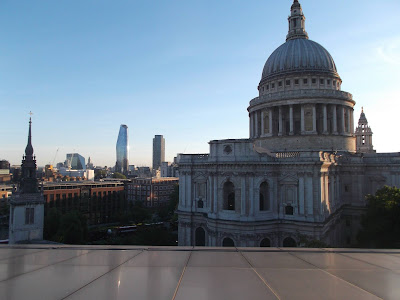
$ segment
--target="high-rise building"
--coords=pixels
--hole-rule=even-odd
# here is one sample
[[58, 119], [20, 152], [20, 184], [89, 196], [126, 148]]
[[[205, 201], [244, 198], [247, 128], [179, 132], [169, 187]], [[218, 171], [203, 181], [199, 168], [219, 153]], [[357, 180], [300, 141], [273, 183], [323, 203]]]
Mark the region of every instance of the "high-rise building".
[[9, 244], [21, 243], [35, 241], [43, 239], [44, 203], [43, 194], [39, 191], [38, 182], [36, 175], [36, 158], [33, 154], [33, 148], [31, 142], [31, 118], [29, 124], [29, 130], [28, 141], [23, 158], [21, 167], [22, 169], [22, 177], [20, 183], [19, 190], [12, 194], [10, 202], [9, 200], [10, 208], [9, 239]]
[[116, 160], [115, 171], [123, 174], [127, 174], [129, 165], [128, 158], [129, 153], [128, 138], [128, 129], [127, 125], [126, 125], [121, 124], [120, 129], [116, 146]]
[[65, 167], [68, 168], [75, 170], [83, 170], [86, 168], [85, 159], [83, 156], [77, 153], [70, 153], [66, 155], [66, 160]]
[[162, 135], [156, 135], [153, 139], [153, 163], [152, 168], [153, 166], [153, 172], [158, 169], [161, 168], [161, 163], [165, 161], [165, 140]]

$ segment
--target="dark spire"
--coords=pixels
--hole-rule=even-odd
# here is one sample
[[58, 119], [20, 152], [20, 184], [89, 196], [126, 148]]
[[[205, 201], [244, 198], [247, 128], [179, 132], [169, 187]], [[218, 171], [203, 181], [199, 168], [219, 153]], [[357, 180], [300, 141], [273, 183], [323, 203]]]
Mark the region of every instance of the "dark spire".
[[[22, 171], [21, 188], [21, 193], [38, 193], [38, 183], [36, 177], [36, 161], [33, 155], [32, 139], [31, 134], [31, 126], [32, 122], [30, 117], [29, 123], [28, 142], [25, 151], [25, 155], [23, 158], [21, 166]], [[32, 115], [31, 111], [29, 115]]]
[[298, 38], [308, 39], [308, 35], [305, 29], [305, 17], [302, 11], [302, 8], [300, 4], [297, 0], [294, 0], [294, 1], [291, 7], [291, 14], [288, 18], [289, 24], [289, 31], [287, 36], [286, 41], [293, 39], [300, 39]]
[[31, 127], [32, 121], [31, 123], [31, 118], [30, 116], [29, 124], [28, 141], [25, 151], [25, 156], [32, 156], [33, 154], [33, 148], [31, 142], [32, 141], [31, 134]]

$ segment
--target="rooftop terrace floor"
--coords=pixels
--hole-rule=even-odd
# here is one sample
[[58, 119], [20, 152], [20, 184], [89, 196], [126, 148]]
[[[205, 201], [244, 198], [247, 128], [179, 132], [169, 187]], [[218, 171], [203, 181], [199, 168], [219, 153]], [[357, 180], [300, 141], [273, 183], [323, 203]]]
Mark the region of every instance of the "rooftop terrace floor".
[[29, 245], [7, 246], [0, 246], [0, 299], [153, 299], [230, 299], [400, 299], [400, 250], [327, 249], [281, 248], [218, 248], [196, 247], [158, 247]]

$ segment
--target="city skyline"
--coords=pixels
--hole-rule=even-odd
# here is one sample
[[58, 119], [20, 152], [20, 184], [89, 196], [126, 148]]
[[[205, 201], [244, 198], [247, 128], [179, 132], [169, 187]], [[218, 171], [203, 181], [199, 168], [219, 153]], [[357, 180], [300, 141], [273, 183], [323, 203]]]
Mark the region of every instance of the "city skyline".
[[[129, 161], [137, 166], [152, 165], [152, 139], [157, 133], [169, 140], [165, 159], [170, 162], [177, 153], [208, 153], [208, 141], [222, 138], [237, 137], [248, 138], [248, 115], [246, 111], [250, 100], [258, 94], [255, 84], [260, 78], [263, 65], [272, 51], [284, 42], [288, 0], [277, 3], [262, 0], [240, 3], [205, 1], [201, 3], [161, 3], [155, 12], [152, 4], [135, 2], [105, 3], [52, 3], [48, 1], [3, 3], [0, 17], [3, 57], [0, 69], [0, 104], [8, 110], [0, 121], [0, 137], [3, 142], [0, 151], [0, 159], [6, 159], [12, 164], [20, 164], [26, 142], [26, 127], [29, 111], [33, 110], [32, 140], [39, 167], [51, 162], [56, 155], [55, 163], [63, 161], [66, 153], [78, 152], [86, 158], [90, 156], [94, 164], [111, 166], [115, 165], [115, 128], [124, 122], [130, 129], [131, 146]], [[319, 41], [333, 55], [343, 82], [342, 89], [351, 91], [356, 102], [355, 115], [357, 120], [363, 106], [374, 134], [374, 144], [379, 152], [398, 151], [400, 144], [388, 129], [397, 125], [398, 98], [397, 69], [400, 64], [400, 36], [397, 31], [400, 22], [396, 14], [400, 7], [399, 1], [356, 1], [350, 4], [344, 0], [324, 3], [303, 0], [302, 5], [307, 11], [308, 32], [311, 40]], [[379, 107], [383, 105], [390, 108], [382, 115]]]

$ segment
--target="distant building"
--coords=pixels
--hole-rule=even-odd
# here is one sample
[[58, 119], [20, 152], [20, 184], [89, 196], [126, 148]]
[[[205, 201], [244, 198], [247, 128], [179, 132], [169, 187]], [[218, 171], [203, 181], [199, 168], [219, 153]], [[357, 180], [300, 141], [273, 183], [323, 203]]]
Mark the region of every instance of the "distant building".
[[89, 224], [96, 224], [108, 222], [119, 212], [125, 209], [124, 205], [125, 195], [124, 182], [116, 180], [108, 181], [84, 182], [43, 182], [43, 196], [46, 204], [46, 210], [54, 207], [65, 213], [72, 210], [78, 210], [87, 217]]
[[0, 160], [0, 183], [8, 183], [11, 181], [10, 166], [9, 162], [5, 160]]
[[82, 179], [84, 179], [83, 178], [87, 180], [92, 181], [94, 180], [94, 170], [82, 170], [70, 169], [63, 167], [61, 167], [58, 171], [60, 175], [64, 176], [73, 177], [78, 177]]
[[128, 159], [129, 154], [128, 135], [128, 129], [127, 125], [121, 125], [116, 146], [116, 159], [115, 172], [118, 172], [127, 175], [128, 173], [128, 168], [129, 164]]
[[88, 161], [86, 167], [86, 169], [93, 170], [94, 170], [94, 166], [92, 162], [90, 157], [89, 156]]
[[174, 188], [179, 182], [179, 178], [136, 178], [131, 180], [131, 182], [126, 185], [128, 201], [139, 201], [143, 202], [144, 206], [149, 207], [165, 206], [168, 202], [171, 194], [174, 190]]
[[161, 165], [161, 177], [179, 177], [178, 168], [178, 166], [176, 162], [162, 162]]
[[24, 243], [35, 241], [43, 239], [44, 205], [44, 199], [38, 188], [38, 182], [36, 176], [36, 159], [33, 153], [33, 148], [31, 142], [31, 118], [29, 124], [29, 128], [28, 141], [22, 163], [22, 177], [19, 190], [13, 194], [10, 200], [9, 244]]
[[71, 154], [67, 154], [66, 157], [65, 167], [68, 168], [76, 170], [82, 170], [86, 169], [85, 158], [79, 154], [77, 153], [69, 153]]
[[165, 140], [162, 135], [156, 135], [153, 139], [153, 166], [152, 164], [153, 171], [161, 168], [161, 163], [165, 161]]

